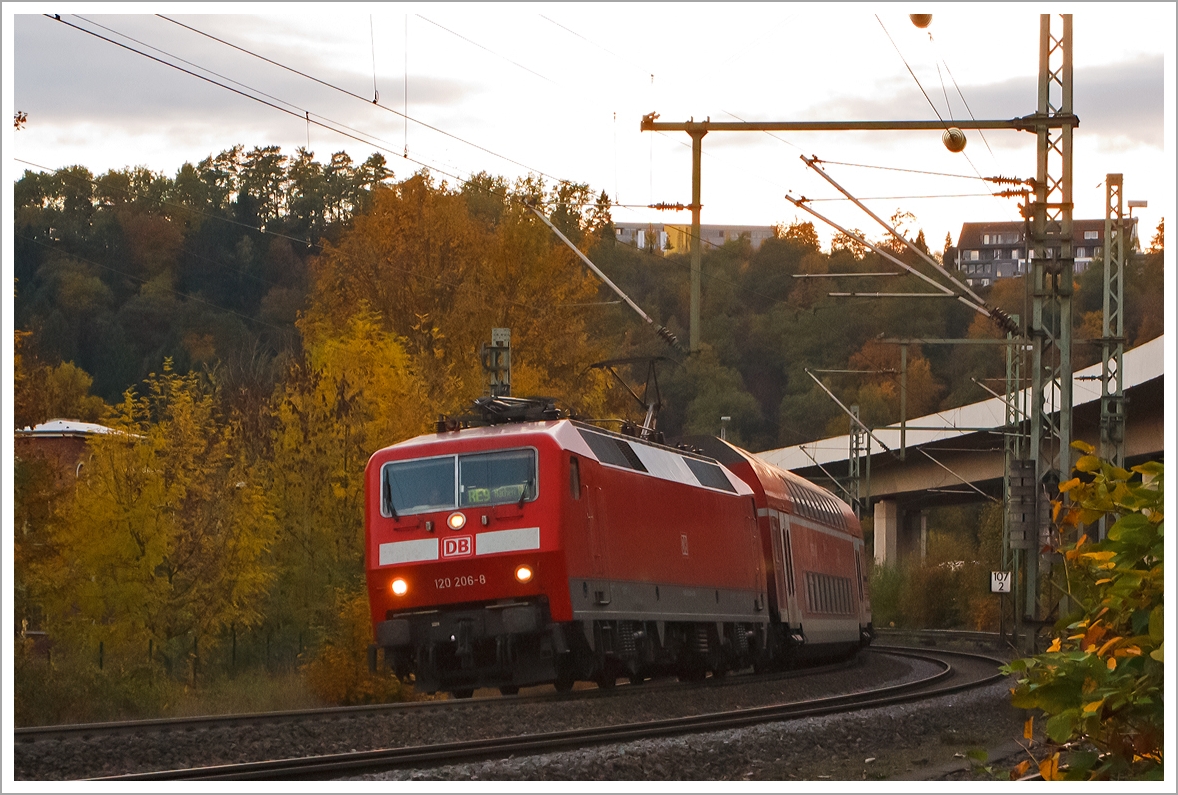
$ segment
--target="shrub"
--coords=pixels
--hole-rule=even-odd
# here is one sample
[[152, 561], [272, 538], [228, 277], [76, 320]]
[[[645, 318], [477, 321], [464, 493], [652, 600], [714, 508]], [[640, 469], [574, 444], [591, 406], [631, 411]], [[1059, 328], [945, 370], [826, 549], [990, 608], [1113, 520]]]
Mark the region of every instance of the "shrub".
[[167, 700], [170, 684], [165, 678], [157, 676], [147, 665], [131, 667], [113, 663], [100, 670], [94, 660], [82, 660], [59, 653], [48, 659], [46, 654], [34, 650], [32, 640], [18, 638], [14, 650], [14, 681], [13, 698], [14, 726], [51, 725], [155, 717]]
[[901, 590], [903, 586], [903, 575], [899, 566], [874, 564], [870, 576], [870, 592], [873, 623], [880, 628], [899, 623], [900, 613], [899, 607]]
[[[1004, 671], [1020, 675], [1012, 700], [1016, 707], [1039, 710], [1047, 716], [1046, 733], [1054, 752], [1037, 762], [1044, 779], [1161, 779], [1164, 732], [1163, 691], [1164, 634], [1163, 593], [1163, 465], [1154, 462], [1125, 471], [1095, 457], [1091, 447], [1080, 442], [1072, 444], [1086, 453], [1075, 465], [1080, 475], [1060, 485], [1060, 493], [1071, 495], [1070, 507], [1061, 499], [1053, 502], [1063, 554], [1062, 574], [1054, 585], [1067, 595], [1074, 611], [1056, 623], [1056, 636], [1045, 653], [1012, 662]], [[1063, 538], [1104, 517], [1115, 518], [1104, 541], [1093, 543], [1085, 533], [1073, 544]], [[1025, 771], [1030, 762], [1024, 762], [1016, 773]]]
[[308, 686], [315, 695], [331, 704], [350, 705], [408, 700], [413, 697], [413, 691], [388, 670], [368, 671], [367, 649], [372, 639], [372, 627], [367, 596], [362, 590], [353, 594], [340, 589], [336, 594], [338, 620], [318, 654], [304, 669]]

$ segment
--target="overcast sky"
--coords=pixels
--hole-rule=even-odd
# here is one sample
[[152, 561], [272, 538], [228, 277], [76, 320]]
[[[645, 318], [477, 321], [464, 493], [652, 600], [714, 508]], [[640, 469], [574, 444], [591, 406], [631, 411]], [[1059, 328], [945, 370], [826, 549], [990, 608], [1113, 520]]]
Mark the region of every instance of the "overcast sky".
[[[921, 86], [943, 117], [996, 118], [1021, 116], [1035, 111], [1039, 6], [937, 4], [928, 30], [914, 28], [904, 7], [881, 4], [641, 4], [117, 5], [5, 4], [5, 106], [30, 117], [23, 131], [5, 130], [5, 173], [9, 184], [31, 162], [52, 168], [81, 163], [96, 172], [137, 164], [167, 173], [232, 146], [278, 144], [288, 153], [308, 144], [321, 161], [342, 149], [360, 161], [382, 146], [398, 179], [428, 165], [442, 177], [486, 171], [514, 178], [530, 170], [591, 185], [625, 205], [690, 201], [690, 149], [687, 135], [640, 133], [640, 115], [656, 110], [663, 120], [935, 119]], [[1141, 213], [1144, 242], [1174, 199], [1173, 120], [1174, 4], [1075, 5], [1075, 196], [1077, 217], [1102, 217], [1105, 173], [1123, 172], [1126, 197], [1150, 201]], [[833, 161], [970, 175], [1034, 176], [1034, 137], [1026, 132], [970, 132], [965, 154], [949, 154], [935, 132], [827, 134], [710, 133], [703, 141], [703, 223], [764, 224], [793, 221], [798, 212], [782, 198], [787, 191], [820, 198], [838, 195], [798, 161], [802, 152]], [[966, 221], [1017, 219], [1015, 200], [993, 199], [980, 181], [831, 165], [829, 172], [856, 196], [881, 198], [868, 202], [884, 218], [900, 207], [912, 211], [934, 247]], [[40, 12], [60, 13], [64, 20], [213, 78], [292, 110], [281, 112], [45, 17]], [[157, 12], [364, 97], [352, 98], [148, 13]], [[843, 200], [815, 205], [840, 222], [879, 235], [869, 218]], [[616, 221], [686, 221], [687, 215], [619, 206]], [[365, 144], [306, 123], [307, 114], [357, 130]], [[414, 122], [372, 105], [375, 89], [382, 105], [409, 113]], [[420, 120], [483, 149], [428, 130]], [[940, 198], [946, 194], [984, 194], [974, 198]]]

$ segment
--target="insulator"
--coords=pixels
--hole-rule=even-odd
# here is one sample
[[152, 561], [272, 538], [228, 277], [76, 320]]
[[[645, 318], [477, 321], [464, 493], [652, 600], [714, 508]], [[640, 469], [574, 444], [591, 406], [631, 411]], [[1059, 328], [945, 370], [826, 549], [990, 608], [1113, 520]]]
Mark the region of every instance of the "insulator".
[[944, 144], [949, 151], [955, 153], [960, 153], [965, 149], [967, 141], [965, 134], [959, 128], [951, 127], [944, 132], [942, 138]]
[[664, 326], [659, 326], [657, 330], [657, 334], [676, 350], [681, 351], [683, 350], [677, 336], [671, 331]]
[[1028, 181], [1020, 178], [1011, 178], [1000, 176], [996, 176], [992, 177], [985, 177], [984, 180], [995, 184], [1018, 185], [1028, 184]]
[[987, 307], [991, 317], [1003, 330], [1016, 335], [1022, 332], [1020, 327], [1008, 313], [1001, 309], [996, 307]]
[[932, 14], [910, 14], [910, 19], [915, 26], [922, 29], [927, 28], [931, 22], [932, 18]]

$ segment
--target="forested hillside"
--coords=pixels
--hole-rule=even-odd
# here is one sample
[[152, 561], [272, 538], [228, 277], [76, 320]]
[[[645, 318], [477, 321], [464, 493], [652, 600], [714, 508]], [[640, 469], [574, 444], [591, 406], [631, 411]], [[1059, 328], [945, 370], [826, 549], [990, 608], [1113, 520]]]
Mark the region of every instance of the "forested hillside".
[[[295, 328], [299, 315], [336, 325], [363, 302], [380, 315], [382, 327], [404, 339], [432, 386], [430, 397], [440, 412], [460, 406], [480, 392], [475, 350], [493, 324], [516, 328], [516, 361], [524, 364], [516, 390], [573, 396], [579, 392], [569, 363], [641, 353], [668, 353], [626, 308], [606, 303], [615, 296], [584, 281], [585, 271], [553, 280], [525, 262], [537, 252], [560, 249], [522, 212], [520, 199], [546, 206], [557, 223], [649, 313], [685, 337], [689, 267], [686, 252], [664, 257], [615, 242], [607, 202], [584, 186], [547, 187], [533, 180], [512, 186], [485, 174], [462, 186], [438, 184], [427, 175], [413, 175], [399, 184], [379, 153], [358, 165], [341, 152], [322, 164], [303, 148], [288, 157], [274, 147], [236, 148], [182, 167], [173, 177], [134, 167], [95, 176], [80, 166], [44, 174], [28, 172], [15, 186], [16, 328], [32, 333], [22, 344], [26, 356], [47, 365], [70, 363], [83, 372], [59, 373], [58, 380], [90, 376], [93, 394], [112, 404], [170, 358], [175, 371], [214, 369], [221, 387], [270, 390], [281, 378], [282, 362], [300, 353], [306, 332]], [[992, 336], [999, 332], [989, 321], [951, 299], [832, 299], [830, 291], [920, 292], [929, 289], [913, 277], [794, 278], [806, 274], [896, 271], [895, 267], [847, 239], [824, 253], [809, 223], [785, 226], [755, 254], [743, 241], [704, 250], [703, 354], [663, 373], [667, 405], [662, 421], [667, 432], [715, 432], [721, 415], [732, 416], [735, 437], [755, 449], [795, 443], [843, 429], [840, 414], [802, 369], [897, 369], [899, 349], [874, 342], [885, 336]], [[985, 397], [969, 378], [1000, 377], [1003, 363], [994, 351], [929, 347], [910, 360], [910, 416]], [[1162, 331], [1161, 257], [1148, 255], [1133, 262], [1126, 285], [1130, 341], [1142, 341]], [[899, 417], [895, 375], [828, 375], [839, 397], [858, 404], [870, 425]], [[1079, 277], [1075, 319], [1080, 337], [1099, 337], [1100, 275], [1097, 268]], [[1022, 280], [1007, 280], [990, 289], [992, 301], [1010, 312], [1025, 313]], [[532, 332], [557, 317], [575, 317], [585, 336], [577, 342]], [[392, 221], [375, 197], [384, 189], [416, 205], [416, 217]], [[530, 367], [564, 358], [558, 384], [539, 382]], [[19, 426], [67, 412], [68, 405], [18, 411]], [[532, 273], [533, 284], [512, 281], [515, 266]], [[518, 299], [520, 288], [544, 297], [533, 305]], [[575, 290], [595, 300], [567, 301]], [[1092, 351], [1080, 347], [1080, 365]]]

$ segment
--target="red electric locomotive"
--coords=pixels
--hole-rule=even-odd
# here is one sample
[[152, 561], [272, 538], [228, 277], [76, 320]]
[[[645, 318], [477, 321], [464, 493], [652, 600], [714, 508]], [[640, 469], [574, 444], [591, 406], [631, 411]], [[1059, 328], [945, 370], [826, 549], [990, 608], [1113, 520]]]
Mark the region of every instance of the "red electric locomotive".
[[371, 457], [365, 474], [368, 588], [376, 641], [369, 653], [374, 666], [378, 648], [400, 677], [413, 673], [420, 690], [469, 696], [476, 687], [496, 686], [505, 693], [544, 682], [566, 691], [579, 679], [610, 687], [623, 675], [634, 681], [664, 673], [697, 679], [743, 668], [783, 665], [806, 654], [845, 654], [870, 639], [870, 615], [862, 573], [862, 537], [852, 512], [828, 493], [714, 438], [675, 448], [566, 419], [549, 404], [497, 397], [485, 403], [500, 420], [513, 413], [518, 421], [440, 431], [382, 449]]

